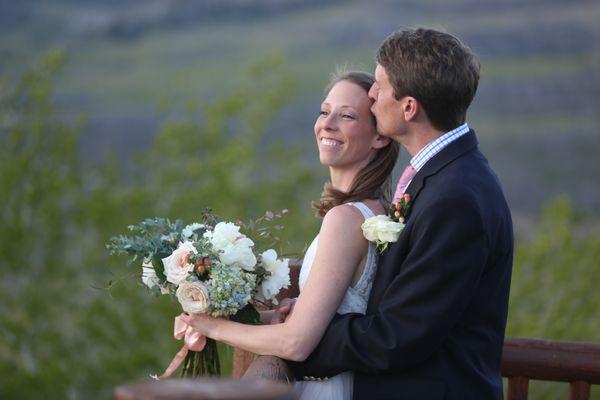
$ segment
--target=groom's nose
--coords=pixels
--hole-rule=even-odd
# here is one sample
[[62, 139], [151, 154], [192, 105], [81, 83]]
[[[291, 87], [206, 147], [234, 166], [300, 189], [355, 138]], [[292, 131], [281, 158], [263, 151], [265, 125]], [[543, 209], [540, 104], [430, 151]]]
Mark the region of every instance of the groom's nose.
[[368, 92], [368, 97], [375, 102], [377, 99], [378, 91], [377, 84], [375, 83], [373, 83]]

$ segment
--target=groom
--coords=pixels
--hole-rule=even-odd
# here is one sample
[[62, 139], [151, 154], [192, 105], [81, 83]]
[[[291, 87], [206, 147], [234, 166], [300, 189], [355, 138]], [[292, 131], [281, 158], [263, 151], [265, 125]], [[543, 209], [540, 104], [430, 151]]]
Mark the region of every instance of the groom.
[[410, 196], [411, 209], [401, 236], [381, 255], [366, 314], [347, 314], [334, 317], [319, 345], [305, 361], [289, 363], [297, 378], [327, 377], [349, 370], [355, 371], [353, 399], [443, 399], [448, 400], [481, 399], [499, 399], [503, 397], [500, 367], [507, 312], [513, 252], [513, 235], [510, 213], [497, 178], [478, 148], [475, 133], [465, 123], [466, 113], [478, 87], [479, 63], [469, 49], [452, 35], [429, 29], [406, 29], [394, 33], [385, 40], [377, 52], [376, 82], [368, 94], [374, 101], [372, 108], [380, 133], [399, 142], [413, 156], [399, 183], [396, 197], [406, 193]]

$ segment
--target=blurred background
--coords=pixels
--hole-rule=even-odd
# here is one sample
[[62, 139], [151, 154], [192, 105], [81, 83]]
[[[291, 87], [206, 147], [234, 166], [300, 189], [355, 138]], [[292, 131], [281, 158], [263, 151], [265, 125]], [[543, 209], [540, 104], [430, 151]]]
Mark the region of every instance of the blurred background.
[[[124, 258], [109, 257], [104, 245], [110, 237], [149, 216], [163, 216], [194, 223], [206, 206], [227, 220], [257, 217], [267, 210], [287, 209], [284, 252], [300, 253], [319, 228], [309, 202], [318, 199], [327, 171], [319, 164], [312, 130], [326, 82], [338, 66], [373, 71], [375, 50], [388, 34], [403, 26], [429, 26], [456, 34], [479, 55], [482, 65], [480, 88], [467, 118], [491, 164], [500, 177], [513, 214], [517, 240], [507, 335], [600, 342], [600, 269], [600, 189], [596, 154], [600, 145], [600, 3], [591, 1], [439, 0], [369, 1], [183, 0], [99, 0], [0, 1], [0, 399], [110, 399], [113, 386], [162, 371], [181, 344], [171, 338], [173, 316], [180, 310], [170, 299], [149, 296], [139, 281], [141, 267], [126, 267]], [[566, 399], [568, 386], [533, 382], [529, 388], [533, 399]], [[409, 161], [408, 154], [402, 153], [398, 170]], [[232, 350], [221, 348], [224, 361]]]

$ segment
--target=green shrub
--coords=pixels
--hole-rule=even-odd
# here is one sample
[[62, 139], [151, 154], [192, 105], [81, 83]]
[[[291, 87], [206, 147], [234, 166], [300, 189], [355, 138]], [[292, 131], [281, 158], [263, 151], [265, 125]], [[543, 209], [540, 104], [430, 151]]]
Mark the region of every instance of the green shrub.
[[[136, 162], [127, 168], [112, 156], [96, 166], [86, 167], [79, 158], [80, 126], [65, 123], [55, 114], [51, 99], [53, 83], [65, 60], [64, 53], [53, 52], [37, 67], [28, 72], [14, 85], [3, 83], [0, 99], [0, 216], [0, 263], [4, 274], [0, 282], [0, 398], [39, 399], [72, 399], [109, 398], [114, 387], [125, 382], [161, 372], [181, 345], [171, 337], [173, 317], [180, 312], [179, 306], [167, 298], [149, 296], [140, 283], [141, 268], [126, 268], [124, 259], [110, 258], [104, 246], [109, 237], [124, 231], [128, 225], [149, 216], [160, 216], [195, 221], [205, 207], [211, 207], [225, 219], [244, 219], [258, 216], [267, 210], [290, 209], [283, 223], [288, 227], [283, 238], [296, 238], [286, 249], [300, 249], [316, 228], [316, 221], [309, 217], [309, 194], [319, 191], [316, 176], [294, 153], [294, 147], [276, 153], [264, 140], [267, 125], [276, 111], [284, 104], [292, 88], [283, 68], [271, 59], [254, 67], [247, 73], [246, 84], [199, 110], [197, 115], [165, 123], [160, 127], [150, 148], [141, 151]], [[230, 351], [222, 346], [222, 356], [230, 358]]]

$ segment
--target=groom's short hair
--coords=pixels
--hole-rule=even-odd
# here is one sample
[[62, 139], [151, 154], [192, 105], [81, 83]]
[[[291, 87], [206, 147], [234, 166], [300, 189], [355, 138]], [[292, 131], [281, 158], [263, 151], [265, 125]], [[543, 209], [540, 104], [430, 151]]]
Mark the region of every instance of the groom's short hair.
[[412, 96], [420, 102], [430, 121], [436, 128], [445, 131], [451, 130], [465, 122], [467, 109], [475, 95], [478, 86], [480, 65], [477, 59], [468, 47], [462, 44], [459, 39], [447, 33], [425, 28], [405, 29], [393, 33], [383, 42], [377, 53], [377, 61], [385, 70], [393, 87], [396, 100], [406, 96]]

